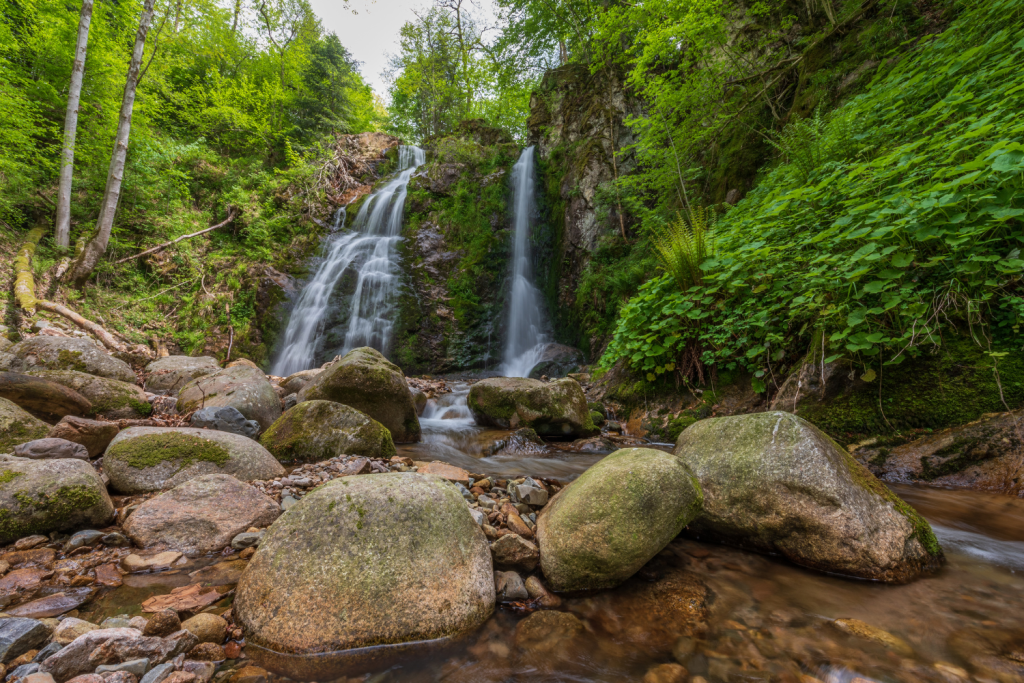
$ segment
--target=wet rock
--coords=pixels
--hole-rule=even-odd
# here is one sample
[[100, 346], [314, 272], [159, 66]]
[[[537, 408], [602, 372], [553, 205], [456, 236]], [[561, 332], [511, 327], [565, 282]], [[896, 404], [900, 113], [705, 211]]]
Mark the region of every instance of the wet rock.
[[89, 413], [111, 419], [136, 419], [151, 415], [152, 409], [145, 392], [134, 384], [134, 376], [131, 382], [120, 381], [73, 370], [56, 370], [34, 369], [29, 371], [31, 374], [59, 384], [85, 397], [92, 404]]
[[253, 666], [247, 666], [236, 671], [230, 679], [230, 683], [268, 683], [270, 677], [267, 671], [259, 667]]
[[144, 502], [126, 521], [124, 527], [126, 534], [139, 546], [145, 548], [157, 547], [176, 550], [193, 556], [221, 550], [230, 545], [235, 536], [252, 526], [267, 527], [280, 515], [280, 508], [275, 502], [252, 487], [227, 474], [209, 474], [192, 479], [163, 494]]
[[143, 630], [143, 635], [150, 636], [164, 637], [182, 629], [182, 624], [176, 611], [169, 609], [165, 609], [154, 613], [149, 617]]
[[83, 530], [73, 534], [64, 546], [64, 552], [69, 553], [77, 548], [89, 546], [90, 547], [99, 545], [104, 537], [104, 533], [93, 530]]
[[483, 525], [486, 523], [487, 517], [482, 511], [474, 508], [470, 508], [470, 513], [474, 521], [479, 525]]
[[68, 458], [72, 459], [89, 460], [88, 450], [80, 444], [57, 438], [43, 438], [17, 445], [14, 449], [14, 456], [36, 460]]
[[529, 572], [536, 568], [537, 564], [540, 560], [540, 553], [537, 545], [514, 533], [501, 536], [490, 547], [494, 565], [498, 567], [519, 569]]
[[218, 662], [223, 661], [227, 659], [223, 648], [218, 644], [208, 642], [196, 645], [188, 654], [191, 659], [199, 661]]
[[548, 447], [532, 428], [522, 427], [512, 432], [507, 438], [498, 441], [491, 447], [490, 455], [540, 455], [548, 453]]
[[748, 549], [783, 555], [798, 564], [832, 573], [890, 582], [906, 582], [941, 565], [944, 556], [928, 523], [845, 451], [814, 426], [791, 413], [771, 412], [701, 420], [687, 428], [679, 437], [674, 453], [694, 471], [705, 492], [704, 509], [691, 528], [702, 538], [718, 540]]
[[49, 433], [50, 426], [27, 412], [16, 404], [0, 396], [0, 453], [11, 453], [16, 445], [36, 439], [43, 438]]
[[105, 679], [99, 675], [93, 674], [84, 674], [69, 680], [69, 683], [105, 683]]
[[701, 487], [684, 464], [669, 454], [651, 449], [622, 449], [604, 458], [555, 496], [539, 515], [537, 527], [544, 576], [553, 590], [560, 591], [610, 588], [630, 577], [669, 543], [700, 512], [702, 500]]
[[251, 439], [256, 439], [261, 429], [259, 423], [253, 420], [247, 420], [236, 408], [229, 406], [220, 407], [208, 407], [199, 409], [192, 415], [190, 423], [192, 427], [217, 430], [241, 435]]
[[498, 602], [509, 602], [525, 600], [529, 598], [529, 594], [519, 574], [513, 571], [496, 571], [494, 574], [495, 592]]
[[0, 463], [0, 510], [4, 510], [4, 523], [0, 533], [0, 544], [5, 544], [25, 535], [79, 529], [83, 527], [104, 526], [114, 518], [115, 512], [103, 482], [96, 470], [87, 462], [69, 459], [53, 460], [29, 460], [19, 459]]
[[463, 487], [467, 486], [472, 480], [470, 473], [461, 468], [437, 461], [418, 467], [419, 474], [430, 475], [436, 476], [449, 481], [455, 482]]
[[[384, 651], [378, 649], [347, 651], [371, 645], [409, 645], [384, 649], [387, 657], [420, 647], [415, 642], [460, 635], [481, 625], [494, 610], [494, 585], [490, 556], [483, 533], [470, 517], [459, 494], [447, 484], [415, 473], [391, 473], [336, 479], [309, 493], [270, 528], [238, 584], [232, 615], [246, 635], [246, 653], [259, 664], [298, 680], [334, 678], [348, 670], [363, 671]], [[301, 654], [328, 653], [305, 659]]]
[[946, 643], [950, 651], [967, 663], [979, 680], [992, 680], [1015, 683], [1024, 679], [1024, 629], [1016, 628], [978, 628], [970, 627], [950, 633]]
[[28, 550], [36, 548], [48, 542], [50, 539], [46, 536], [37, 534], [35, 535], [24, 537], [15, 542], [14, 547], [16, 551]]
[[50, 634], [49, 629], [38, 620], [22, 618], [5, 618], [0, 620], [0, 662], [7, 663], [29, 651], [38, 648], [46, 641]]
[[219, 431], [188, 428], [132, 427], [120, 432], [111, 443], [104, 457], [104, 469], [114, 489], [126, 494], [141, 493], [171, 488], [199, 476], [211, 474], [229, 474], [242, 481], [264, 480], [285, 475], [284, 469], [270, 453], [256, 442], [243, 436]]
[[183, 555], [181, 552], [171, 551], [167, 551], [148, 556], [140, 556], [136, 554], [131, 554], [122, 560], [122, 566], [130, 573], [162, 569], [167, 569], [181, 559]]
[[417, 416], [422, 416], [424, 410], [428, 401], [426, 394], [422, 391], [414, 387], [410, 387], [410, 390]]
[[561, 603], [561, 599], [557, 596], [547, 590], [539, 576], [534, 575], [529, 577], [525, 582], [525, 588], [530, 598], [538, 601], [541, 606], [551, 609], [558, 607]]
[[535, 612], [517, 624], [515, 634], [515, 644], [518, 649], [537, 654], [550, 654], [567, 648], [569, 643], [584, 632], [584, 624], [575, 616], [566, 612], [544, 610]]
[[903, 640], [883, 630], [859, 620], [846, 618], [833, 620], [832, 624], [842, 632], [879, 643], [893, 650], [903, 656], [913, 657], [913, 649]]
[[119, 615], [121, 616], [109, 617], [100, 623], [100, 629], [113, 628], [131, 628], [131, 622], [128, 615]]
[[220, 593], [212, 588], [205, 588], [197, 584], [185, 586], [179, 586], [166, 595], [153, 596], [142, 603], [142, 608], [144, 612], [154, 613], [169, 609], [179, 612], [197, 612], [221, 599]]
[[224, 642], [227, 632], [228, 624], [222, 617], [208, 613], [200, 613], [182, 623], [181, 628], [187, 630], [197, 637], [200, 644], [207, 643], [220, 644]]
[[313, 380], [322, 370], [318, 368], [315, 369], [305, 370], [294, 373], [280, 382], [280, 386], [285, 390], [287, 395], [299, 392]]
[[101, 665], [97, 667], [95, 673], [101, 675], [106, 673], [125, 672], [129, 673], [140, 679], [149, 669], [150, 665], [150, 661], [144, 657], [140, 659], [135, 659], [115, 664]]
[[118, 587], [124, 583], [120, 573], [117, 569], [116, 565], [111, 563], [97, 566], [95, 569], [96, 580], [98, 584], [109, 587]]
[[191, 660], [187, 660], [182, 663], [181, 673], [191, 674], [195, 676], [197, 680], [204, 683], [212, 679], [216, 670], [216, 666], [213, 662]]
[[87, 621], [71, 617], [61, 620], [52, 635], [53, 641], [62, 646], [66, 646], [82, 635], [98, 629], [98, 626]]
[[376, 420], [389, 430], [395, 443], [419, 442], [421, 435], [420, 426], [415, 406], [406, 380], [400, 368], [390, 362], [379, 352], [368, 347], [353, 350], [319, 374], [304, 388], [299, 392], [299, 401], [320, 400], [334, 401], [350, 406]]
[[[195, 636], [187, 631], [182, 630], [161, 638], [144, 636], [133, 629], [108, 629], [108, 631], [131, 631], [134, 635], [130, 637], [117, 637], [106, 640], [89, 654], [88, 661], [94, 666], [146, 658], [153, 664], [163, 663], [192, 650], [197, 642]], [[64, 649], [74, 647], [73, 643]], [[87, 638], [90, 634], [82, 637]]]
[[266, 432], [260, 440], [262, 445], [281, 461], [290, 462], [317, 462], [344, 454], [360, 455], [370, 458], [390, 458], [396, 454], [391, 434], [383, 425], [355, 408], [337, 402], [322, 400], [307, 400], [296, 405], [285, 412]]
[[56, 370], [72, 370], [132, 384], [136, 381], [135, 373], [128, 364], [107, 354], [90, 341], [82, 338], [65, 338], [38, 336], [16, 344], [9, 352], [23, 360], [29, 365]]
[[232, 561], [222, 562], [194, 571], [189, 574], [190, 579], [199, 583], [203, 586], [235, 585], [248, 563], [238, 560]]
[[130, 544], [128, 540], [124, 535], [116, 532], [103, 535], [100, 539], [103, 545], [110, 547], [124, 547]]
[[675, 663], [665, 663], [650, 668], [645, 674], [641, 683], [686, 683], [689, 679], [689, 672], [682, 666]]
[[99, 647], [109, 641], [120, 639], [133, 639], [142, 636], [136, 629], [98, 629], [83, 634], [59, 651], [44, 661], [40, 666], [40, 670], [45, 673], [50, 673], [58, 683], [63, 683], [79, 675], [92, 672], [97, 665], [90, 662], [89, 656]]
[[257, 546], [262, 538], [262, 533], [243, 532], [237, 535], [232, 539], [230, 544], [233, 549], [240, 550]]
[[589, 436], [597, 431], [591, 420], [582, 388], [575, 380], [563, 379], [552, 382], [529, 379], [499, 377], [481, 380], [471, 387], [468, 399], [468, 405], [478, 423], [505, 429], [533, 428], [538, 435], [559, 438]]
[[163, 683], [171, 674], [175, 672], [175, 666], [173, 662], [167, 662], [154, 667], [141, 679], [140, 683]]
[[17, 667], [8, 675], [7, 680], [13, 683], [17, 681], [25, 681], [27, 677], [37, 674], [40, 667], [40, 665], [36, 663], [26, 663]]
[[13, 616], [41, 619], [49, 617], [55, 617], [77, 608], [89, 601], [92, 597], [94, 590], [89, 588], [81, 588], [75, 589], [69, 588], [61, 592], [55, 593], [20, 605], [14, 608], [8, 608], [7, 613]]
[[601, 453], [614, 451], [616, 447], [614, 443], [608, 439], [599, 436], [573, 441], [567, 448], [567, 450], [580, 453]]
[[5, 553], [0, 557], [3, 561], [14, 567], [41, 565], [46, 565], [54, 561], [56, 557], [56, 551], [49, 548], [34, 548], [27, 550], [18, 550]]
[[73, 416], [66, 416], [47, 433], [47, 438], [55, 438], [62, 439], [83, 445], [87, 449], [89, 458], [95, 458], [100, 456], [113, 438], [117, 435], [119, 429], [116, 424], [109, 422], [104, 422]]
[[529, 377], [537, 379], [543, 377], [558, 378], [565, 377], [571, 373], [579, 372], [580, 368], [587, 363], [584, 353], [580, 350], [567, 345], [549, 342], [539, 354], [537, 363], [530, 372]]
[[548, 503], [548, 494], [545, 488], [538, 482], [532, 479], [528, 478], [522, 483], [518, 484], [509, 484], [508, 490], [511, 500], [531, 506], [542, 506]]
[[26, 409], [59, 416], [88, 414], [92, 409], [92, 403], [83, 395], [58, 383], [25, 374], [6, 372], [0, 372], [0, 396]]
[[154, 361], [146, 366], [144, 370], [146, 375], [145, 386], [146, 391], [168, 394], [176, 394], [186, 384], [191, 381], [218, 371], [220, 367], [216, 359], [209, 357], [168, 356]]
[[176, 410], [183, 415], [204, 407], [235, 407], [247, 420], [256, 420], [262, 429], [267, 429], [281, 414], [281, 403], [274, 389], [262, 371], [248, 366], [240, 365], [234, 367], [226, 368], [187, 383], [179, 392]]
[[102, 674], [102, 677], [105, 683], [138, 683], [138, 677], [132, 673], [127, 671], [115, 671]]

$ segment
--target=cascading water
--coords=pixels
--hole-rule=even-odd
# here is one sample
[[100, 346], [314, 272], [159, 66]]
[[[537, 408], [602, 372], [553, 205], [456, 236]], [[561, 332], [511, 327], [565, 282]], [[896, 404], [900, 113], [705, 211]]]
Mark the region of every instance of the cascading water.
[[[352, 231], [339, 234], [330, 242], [325, 256], [314, 276], [300, 294], [285, 332], [283, 348], [271, 371], [274, 375], [285, 376], [312, 367], [323, 335], [323, 322], [333, 291], [347, 272], [356, 272], [356, 287], [350, 303], [350, 310], [342, 353], [361, 346], [370, 346], [386, 353], [391, 343], [393, 306], [400, 280], [396, 247], [400, 239], [405, 198], [409, 181], [416, 168], [425, 162], [425, 151], [415, 146], [402, 146], [399, 150], [399, 174], [365, 201], [356, 217]], [[335, 216], [335, 227], [342, 225], [343, 209]]]
[[527, 377], [533, 368], [541, 360], [541, 355], [549, 340], [544, 332], [544, 320], [541, 294], [532, 281], [530, 235], [536, 207], [534, 169], [535, 148], [531, 146], [524, 150], [513, 169], [513, 236], [512, 284], [508, 309], [508, 331], [500, 374], [511, 377]]

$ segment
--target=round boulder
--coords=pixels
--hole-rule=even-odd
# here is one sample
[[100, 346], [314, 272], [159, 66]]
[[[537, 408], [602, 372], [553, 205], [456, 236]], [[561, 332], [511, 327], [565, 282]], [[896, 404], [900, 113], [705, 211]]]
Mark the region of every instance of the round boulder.
[[10, 372], [0, 372], [0, 396], [9, 400], [24, 408], [60, 417], [71, 415], [77, 416], [91, 414], [92, 404], [87, 398], [76, 391], [56, 382], [30, 375]]
[[943, 553], [928, 523], [848, 453], [812, 424], [788, 412], [770, 412], [700, 420], [681, 432], [674, 453], [694, 471], [705, 493], [704, 510], [691, 527], [699, 536], [757, 551], [782, 555], [799, 565], [836, 574], [897, 583], [909, 581], [922, 573], [939, 567], [943, 560]]
[[136, 385], [113, 379], [106, 378], [72, 370], [59, 370], [31, 369], [29, 374], [63, 386], [85, 397], [91, 404], [91, 408], [87, 414], [101, 416], [110, 420], [125, 419], [137, 419], [149, 416], [152, 412], [152, 405], [148, 402], [145, 392]]
[[590, 436], [598, 432], [592, 421], [583, 391], [578, 382], [569, 378], [548, 382], [533, 379], [498, 377], [482, 380], [472, 385], [468, 398], [468, 405], [478, 423], [505, 429], [533, 428], [541, 437], [574, 438]]
[[218, 371], [220, 367], [216, 359], [209, 357], [168, 356], [149, 363], [145, 368], [145, 387], [147, 391], [169, 395], [174, 395], [186, 384], [191, 381]]
[[529, 371], [529, 377], [538, 379], [544, 376], [552, 378], [564, 377], [570, 373], [578, 372], [586, 362], [585, 356], [582, 351], [573, 347], [556, 343], [549, 343], [541, 351], [537, 359], [537, 364]]
[[129, 365], [123, 361], [109, 355], [87, 339], [42, 336], [38, 336], [14, 345], [9, 351], [29, 365], [56, 370], [72, 370], [133, 384], [136, 380], [136, 375]]
[[399, 656], [441, 646], [481, 625], [494, 610], [495, 593], [490, 554], [485, 537], [455, 487], [438, 479], [414, 473], [391, 473], [336, 479], [311, 492], [272, 525], [239, 582], [232, 613], [246, 635], [246, 653], [260, 666], [297, 680], [333, 680], [346, 673], [361, 672]]
[[260, 424], [261, 429], [267, 429], [282, 413], [280, 400], [272, 385], [261, 370], [244, 364], [223, 369], [190, 382], [179, 391], [176, 410], [181, 414], [186, 414], [203, 407], [234, 407], [248, 420], [254, 420]]
[[115, 512], [105, 486], [96, 470], [87, 462], [69, 459], [51, 460], [37, 460], [17, 459], [0, 463], [0, 546], [26, 536], [84, 528], [104, 527], [113, 519]]
[[631, 448], [617, 451], [598, 462], [552, 499], [538, 517], [537, 532], [543, 573], [551, 590], [569, 591], [611, 588], [626, 580], [666, 546], [700, 512], [702, 501], [701, 488], [688, 468], [670, 454], [653, 449]]
[[316, 462], [344, 454], [359, 455], [372, 458], [389, 458], [397, 454], [390, 432], [378, 422], [352, 407], [331, 401], [313, 400], [300, 403], [289, 409], [265, 432], [260, 441], [277, 459], [287, 462]]
[[65, 416], [48, 432], [47, 437], [62, 439], [80, 444], [86, 447], [90, 458], [98, 458], [120, 430], [116, 423], [106, 422], [71, 416]]
[[400, 368], [387, 360], [380, 352], [368, 347], [353, 349], [337, 362], [322, 371], [299, 392], [299, 401], [320, 400], [332, 401], [353, 407], [379, 422], [389, 430], [395, 443], [419, 442], [421, 435], [420, 425], [413, 399], [404, 375]]
[[0, 453], [11, 453], [15, 445], [45, 437], [50, 429], [49, 425], [30, 414], [8, 399], [0, 398]]
[[116, 491], [126, 494], [142, 493], [172, 488], [189, 480], [207, 474], [228, 474], [242, 481], [263, 480], [285, 475], [285, 470], [269, 452], [255, 441], [240, 435], [220, 431], [188, 428], [131, 427], [120, 432], [111, 442], [104, 455], [104, 469]]
[[317, 368], [315, 369], [304, 370], [294, 373], [281, 381], [280, 386], [285, 390], [286, 395], [299, 392], [315, 378], [322, 370]]

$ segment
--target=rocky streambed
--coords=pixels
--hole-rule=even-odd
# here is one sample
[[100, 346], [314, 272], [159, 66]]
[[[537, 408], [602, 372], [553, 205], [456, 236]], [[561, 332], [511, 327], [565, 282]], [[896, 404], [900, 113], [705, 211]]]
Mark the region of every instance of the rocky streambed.
[[[674, 448], [650, 449], [593, 410], [574, 381], [487, 380], [473, 384], [408, 379], [371, 349], [289, 378], [269, 377], [244, 363], [223, 369], [209, 359], [162, 359], [130, 378], [116, 359], [43, 340], [2, 356], [1, 394], [10, 452], [0, 464], [0, 497], [6, 546], [0, 550], [0, 655], [7, 680], [46, 683], [268, 682], [273, 680], [420, 681], [795, 681], [1023, 681], [1024, 507], [1019, 500], [971, 492], [900, 487], [894, 495], [844, 450], [803, 420], [782, 412], [704, 420], [685, 431]], [[75, 372], [132, 386], [150, 408], [126, 403], [134, 417], [103, 417], [110, 406], [75, 390], [89, 385]], [[61, 396], [60, 415], [47, 411], [42, 391]]]

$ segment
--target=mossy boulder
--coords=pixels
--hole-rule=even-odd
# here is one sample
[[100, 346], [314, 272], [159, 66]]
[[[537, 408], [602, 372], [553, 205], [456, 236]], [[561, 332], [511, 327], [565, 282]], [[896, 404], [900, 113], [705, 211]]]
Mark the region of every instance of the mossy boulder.
[[380, 352], [368, 347], [353, 349], [341, 359], [324, 370], [299, 392], [299, 401], [320, 400], [334, 401], [353, 407], [381, 423], [389, 430], [395, 443], [418, 442], [421, 437], [420, 425], [412, 395], [402, 370], [384, 357]]
[[69, 415], [78, 416], [91, 414], [93, 406], [87, 398], [76, 391], [60, 383], [51, 381], [47, 379], [19, 373], [7, 372], [0, 372], [0, 396], [9, 400], [24, 408], [60, 417]]
[[532, 379], [498, 377], [481, 380], [471, 387], [468, 399], [468, 405], [478, 423], [505, 429], [532, 428], [542, 437], [557, 438], [575, 438], [595, 435], [598, 431], [592, 421], [585, 396], [579, 383], [569, 378], [548, 382]]
[[126, 362], [109, 355], [87, 339], [41, 336], [37, 336], [14, 345], [9, 352], [25, 361], [28, 365], [55, 370], [71, 370], [130, 383], [135, 383], [137, 378], [134, 372]]
[[299, 392], [315, 378], [321, 372], [321, 368], [298, 371], [290, 375], [281, 381], [280, 385], [284, 390], [286, 395]]
[[149, 363], [145, 368], [145, 387], [150, 392], [174, 395], [186, 384], [191, 381], [218, 371], [220, 367], [216, 359], [211, 357], [168, 356]]
[[698, 536], [757, 551], [783, 555], [797, 564], [830, 573], [896, 583], [906, 582], [943, 564], [943, 553], [928, 523], [851, 456], [815, 426], [789, 412], [770, 412], [700, 420], [681, 432], [674, 453], [689, 466], [699, 480], [705, 495], [703, 511], [690, 527]]
[[8, 399], [0, 398], [0, 453], [10, 453], [16, 445], [37, 439], [46, 437], [50, 429], [49, 425], [30, 414]]
[[695, 477], [680, 460], [665, 452], [652, 449], [632, 448], [619, 450], [601, 460], [553, 498], [538, 517], [537, 532], [543, 572], [549, 587], [557, 592], [611, 588], [625, 581], [665, 547], [701, 511], [702, 493]]
[[181, 414], [186, 414], [203, 407], [234, 407], [247, 419], [254, 420], [260, 424], [261, 429], [266, 429], [281, 416], [282, 411], [281, 402], [273, 386], [261, 370], [247, 365], [236, 365], [199, 378], [188, 383], [179, 391], [176, 409]]
[[49, 370], [36, 368], [29, 371], [29, 374], [63, 386], [81, 395], [91, 403], [91, 407], [85, 414], [99, 416], [112, 420], [123, 419], [137, 419], [149, 416], [152, 412], [152, 405], [148, 402], [146, 394], [142, 389], [133, 384], [72, 370]]
[[232, 611], [246, 636], [246, 652], [258, 665], [296, 680], [329, 680], [392, 663], [396, 657], [439, 646], [482, 625], [494, 610], [495, 594], [491, 557], [487, 542], [455, 487], [439, 479], [414, 473], [388, 473], [336, 479], [312, 491], [271, 526], [239, 582]]
[[397, 454], [390, 432], [380, 423], [352, 407], [331, 401], [312, 400], [300, 403], [285, 412], [263, 435], [260, 440], [261, 444], [279, 460], [286, 462], [316, 462], [344, 454], [360, 455], [373, 458], [389, 458]]
[[102, 528], [112, 521], [115, 511], [102, 480], [94, 468], [87, 462], [69, 459], [43, 460], [11, 459], [0, 463], [0, 545], [9, 543], [24, 536], [85, 528]]
[[143, 493], [171, 488], [196, 477], [208, 474], [229, 474], [242, 481], [264, 480], [284, 475], [286, 471], [267, 450], [251, 439], [240, 435], [221, 431], [189, 428], [131, 427], [120, 432], [111, 442], [104, 454], [104, 471], [109, 477], [112, 488], [123, 494]]

